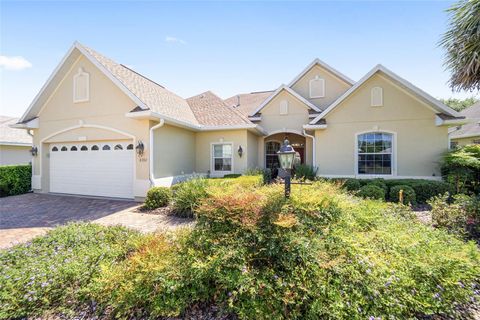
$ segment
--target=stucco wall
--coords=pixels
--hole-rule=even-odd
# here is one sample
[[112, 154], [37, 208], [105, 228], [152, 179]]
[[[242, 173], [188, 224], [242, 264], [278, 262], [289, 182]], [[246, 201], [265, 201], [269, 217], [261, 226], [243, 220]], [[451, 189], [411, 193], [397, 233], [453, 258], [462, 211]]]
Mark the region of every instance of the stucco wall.
[[458, 144], [458, 146], [463, 146], [471, 144], [474, 144], [474, 140], [480, 140], [480, 136], [474, 136], [476, 137], [460, 138], [456, 138], [458, 139], [452, 138], [451, 141], [453, 142], [457, 142]]
[[30, 152], [31, 146], [18, 146], [0, 145], [0, 165], [7, 165], [26, 164], [30, 163], [32, 159], [32, 156]]
[[[300, 134], [303, 130], [303, 125], [308, 123], [309, 120], [308, 115], [308, 108], [300, 101], [284, 90], [283, 90], [261, 110], [261, 120], [258, 124], [270, 134], [282, 131], [293, 131]], [[288, 114], [284, 115], [280, 115], [280, 102], [283, 100], [288, 101]]]
[[[355, 133], [367, 131], [390, 131], [396, 133], [396, 156], [397, 170], [396, 175], [402, 177], [431, 177], [434, 173], [437, 178], [440, 174], [438, 162], [442, 155], [448, 147], [447, 127], [435, 127], [435, 112], [388, 80], [381, 76], [377, 75], [368, 81], [352, 95], [333, 110], [326, 118], [328, 129], [315, 131], [316, 143], [316, 159], [319, 169], [318, 174], [326, 176], [355, 176]], [[370, 107], [370, 93], [373, 86], [379, 86], [383, 87], [384, 107]]]
[[[34, 162], [34, 176], [32, 181], [34, 188], [47, 193], [49, 186], [48, 176], [49, 164], [48, 143], [59, 140], [71, 139], [75, 141], [86, 139], [87, 141], [113, 139], [119, 138], [141, 140], [145, 145], [146, 149], [149, 149], [149, 120], [135, 120], [124, 117], [126, 113], [136, 107], [135, 103], [120, 90], [117, 86], [86, 59], [82, 56], [75, 63], [41, 110], [39, 114], [39, 120], [40, 128], [34, 131], [33, 145], [40, 146], [40, 153]], [[73, 103], [73, 77], [80, 66], [90, 75], [90, 100], [82, 103]], [[142, 194], [149, 185], [149, 166], [147, 153], [141, 158], [136, 156], [136, 177], [134, 189]], [[60, 131], [81, 126], [82, 125], [88, 126], [90, 125], [106, 127], [122, 132], [113, 132], [109, 130], [87, 127], [64, 133], [60, 136], [54, 136], [46, 140], [46, 138]]]
[[[321, 67], [317, 65], [312, 68], [300, 79], [293, 85], [292, 89], [308, 100], [315, 105], [323, 109], [330, 104], [351, 87], [351, 85], [346, 83], [342, 80], [332, 74]], [[325, 97], [321, 98], [315, 98], [311, 99], [309, 95], [309, 81], [315, 78], [315, 76], [325, 79]]]
[[[259, 168], [257, 151], [258, 149], [258, 143], [257, 136], [251, 132], [247, 132], [247, 155], [246, 153], [247, 159], [247, 169], [254, 169]], [[245, 152], [245, 146], [244, 148], [243, 146], [244, 150]]]
[[195, 169], [195, 133], [184, 129], [167, 125], [166, 125], [154, 130], [154, 178], [160, 178], [194, 173]]
[[243, 149], [248, 151], [247, 130], [232, 130], [228, 131], [220, 131], [200, 132], [196, 133], [196, 162], [195, 171], [201, 173], [205, 173], [211, 170], [211, 159], [212, 149], [211, 144], [215, 142], [229, 142], [233, 143], [233, 163], [234, 173], [244, 173], [248, 167], [248, 154], [245, 154], [240, 158], [237, 152], [239, 146], [241, 145]]

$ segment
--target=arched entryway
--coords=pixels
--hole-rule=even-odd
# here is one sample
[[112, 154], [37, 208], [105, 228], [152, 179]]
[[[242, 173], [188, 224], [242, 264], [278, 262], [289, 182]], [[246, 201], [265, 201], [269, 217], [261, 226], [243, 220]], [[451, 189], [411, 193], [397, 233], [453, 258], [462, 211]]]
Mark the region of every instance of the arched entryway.
[[277, 153], [284, 140], [288, 139], [295, 150], [299, 155], [303, 165], [306, 161], [306, 151], [305, 153], [306, 145], [306, 140], [304, 136], [297, 134], [289, 132], [281, 132], [265, 137], [265, 160], [264, 158], [265, 168], [274, 170], [278, 169], [279, 165]]

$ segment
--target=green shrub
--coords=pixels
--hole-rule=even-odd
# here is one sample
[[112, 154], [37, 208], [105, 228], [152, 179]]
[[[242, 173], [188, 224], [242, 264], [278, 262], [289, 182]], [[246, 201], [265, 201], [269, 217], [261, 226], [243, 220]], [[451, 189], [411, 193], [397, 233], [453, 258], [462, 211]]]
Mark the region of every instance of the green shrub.
[[17, 195], [29, 192], [31, 189], [31, 165], [16, 165], [14, 166], [0, 166], [0, 197], [10, 196]]
[[171, 192], [170, 188], [164, 187], [152, 187], [147, 193], [147, 194], [144, 206], [146, 209], [151, 210], [167, 206], [171, 200], [172, 196], [172, 192]]
[[367, 185], [374, 185], [379, 187], [382, 188], [385, 192], [387, 194], [389, 189], [384, 179], [378, 178], [377, 179], [373, 179], [368, 182]]
[[350, 191], [356, 191], [360, 189], [361, 188], [361, 184], [359, 180], [357, 179], [348, 179], [343, 183], [342, 187], [347, 190]]
[[22, 318], [28, 316], [39, 315], [48, 310], [55, 310], [59, 312], [71, 311], [89, 300], [89, 284], [101, 271], [101, 264], [111, 264], [117, 260], [125, 258], [128, 252], [134, 249], [139, 234], [122, 227], [105, 227], [95, 224], [75, 223], [52, 230], [45, 236], [36, 238], [29, 243], [18, 245], [9, 249], [0, 251], [0, 313], [0, 319], [15, 318]]
[[458, 193], [466, 192], [478, 194], [480, 193], [480, 145], [467, 145], [449, 152], [443, 157], [441, 169], [444, 179], [455, 187], [455, 192]]
[[262, 175], [264, 171], [263, 169], [257, 168], [248, 168], [243, 175], [246, 176], [255, 176]]
[[436, 227], [445, 229], [452, 233], [465, 237], [480, 240], [480, 199], [474, 196], [460, 195], [453, 196], [453, 202], [448, 193], [433, 198], [429, 201], [430, 207], [431, 205], [432, 222]]
[[387, 184], [390, 188], [397, 185], [407, 185], [413, 188], [415, 192], [416, 198], [417, 203], [426, 204], [429, 199], [436, 196], [452, 191], [452, 186], [446, 182], [433, 180], [413, 179], [397, 179], [393, 180], [386, 180]]
[[300, 164], [295, 166], [294, 171], [294, 177], [297, 179], [307, 180], [311, 180], [311, 181], [315, 180], [317, 171], [318, 168], [316, 168], [312, 166], [304, 164]]
[[340, 193], [333, 184], [315, 183], [311, 186], [292, 186], [291, 200], [284, 200], [282, 186], [261, 187], [255, 190], [215, 189], [197, 210], [198, 220], [195, 228], [189, 233], [178, 236], [174, 240], [158, 235], [123, 262], [106, 267], [99, 282], [102, 294], [98, 301], [113, 310], [112, 317], [129, 318], [133, 314], [142, 314], [145, 318], [178, 317], [192, 304], [206, 302], [219, 306], [223, 312], [232, 313], [240, 319], [351, 319], [386, 318], [407, 319], [436, 314], [449, 315], [456, 319], [455, 306], [469, 303], [480, 274], [480, 253], [473, 243], [466, 244], [442, 231], [429, 228], [408, 217], [406, 207], [367, 200], [352, 201], [350, 196]]
[[271, 169], [267, 168], [265, 169], [264, 169], [262, 173], [263, 183], [265, 185], [270, 184], [272, 181], [272, 173]]
[[385, 196], [386, 192], [383, 188], [376, 185], [370, 184], [369, 184], [360, 188], [358, 193], [356, 194], [359, 196], [363, 198], [376, 199], [381, 200], [385, 200]]
[[182, 217], [193, 217], [196, 209], [200, 204], [202, 200], [208, 196], [207, 189], [209, 183], [207, 179], [198, 177], [176, 185], [173, 189], [173, 207], [175, 215]]
[[407, 185], [395, 185], [397, 186], [392, 186], [390, 189], [389, 200], [393, 202], [400, 202], [399, 196], [401, 189], [403, 192], [403, 200], [402, 204], [409, 204], [413, 205], [416, 204], [416, 196], [415, 192], [413, 188]]
[[227, 174], [222, 177], [226, 179], [229, 178], [237, 178], [243, 175], [239, 174]]

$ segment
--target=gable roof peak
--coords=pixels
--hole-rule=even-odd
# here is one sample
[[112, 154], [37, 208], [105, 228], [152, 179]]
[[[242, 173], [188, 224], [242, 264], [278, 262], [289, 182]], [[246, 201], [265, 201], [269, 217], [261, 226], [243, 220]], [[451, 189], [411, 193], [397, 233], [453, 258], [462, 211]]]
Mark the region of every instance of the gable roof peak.
[[355, 82], [344, 74], [337, 70], [318, 58], [316, 58], [304, 69], [290, 82], [288, 86], [291, 87], [296, 83], [308, 72], [315, 66], [317, 65], [321, 67], [329, 72], [344, 82], [352, 86]]
[[460, 117], [460, 114], [456, 111], [447, 106], [424, 91], [414, 85], [405, 79], [401, 77], [381, 64], [377, 64], [363, 77], [348, 90], [344, 94], [339, 97], [324, 110], [321, 113], [321, 114], [311, 121], [310, 124], [315, 124], [329, 113], [348, 97], [352, 94], [368, 80], [379, 71], [386, 75], [389, 79], [412, 93], [424, 102], [429, 105], [438, 112], [445, 114], [452, 117]]

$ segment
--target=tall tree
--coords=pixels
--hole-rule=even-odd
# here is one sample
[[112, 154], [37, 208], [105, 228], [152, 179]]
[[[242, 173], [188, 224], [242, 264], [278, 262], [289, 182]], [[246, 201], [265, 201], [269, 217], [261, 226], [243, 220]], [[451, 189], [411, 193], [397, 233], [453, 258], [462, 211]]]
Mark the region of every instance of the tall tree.
[[479, 100], [473, 97], [469, 97], [471, 98], [461, 99], [452, 98], [446, 99], [440, 99], [440, 101], [441, 101], [448, 106], [457, 111], [461, 111], [473, 105], [474, 104]]
[[480, 90], [480, 0], [460, 0], [451, 7], [448, 11], [450, 15], [450, 22], [448, 30], [443, 36], [440, 43], [447, 51], [445, 65], [451, 73], [450, 84], [453, 90], [459, 91], [462, 90]]

